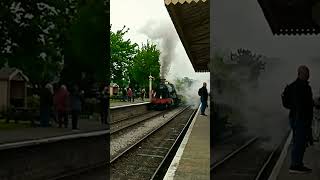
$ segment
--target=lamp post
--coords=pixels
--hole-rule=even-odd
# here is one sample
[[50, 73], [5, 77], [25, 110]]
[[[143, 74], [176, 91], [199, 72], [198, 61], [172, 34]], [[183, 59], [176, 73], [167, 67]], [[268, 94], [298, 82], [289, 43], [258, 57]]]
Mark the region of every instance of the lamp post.
[[149, 100], [151, 103], [152, 95], [152, 79], [153, 79], [155, 78], [151, 76], [151, 73], [149, 76]]

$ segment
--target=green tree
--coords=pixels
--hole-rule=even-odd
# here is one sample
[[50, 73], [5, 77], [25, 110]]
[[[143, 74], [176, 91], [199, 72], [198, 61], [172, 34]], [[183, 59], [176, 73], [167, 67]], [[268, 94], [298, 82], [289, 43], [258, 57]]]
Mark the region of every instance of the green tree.
[[130, 39], [124, 40], [124, 36], [129, 30], [130, 29], [125, 26], [120, 30], [115, 31], [117, 32], [112, 32], [110, 26], [110, 52], [111, 50], [110, 69], [111, 78], [110, 80], [122, 87], [126, 86], [129, 82], [130, 81], [129, 74], [129, 68], [133, 63], [133, 59], [137, 52], [137, 47], [139, 46], [135, 43], [132, 43]]
[[107, 39], [108, 29], [109, 23], [106, 21], [104, 7], [103, 1], [93, 0], [85, 0], [80, 2], [77, 6], [78, 11], [77, 16], [75, 16], [69, 29], [66, 34], [66, 42], [64, 47], [65, 51], [65, 64], [61, 79], [65, 82], [82, 84], [83, 88], [89, 88], [96, 82], [104, 82], [108, 77], [106, 71], [108, 58], [107, 53], [108, 49], [106, 45], [110, 43]]
[[64, 1], [60, 0], [56, 1], [43, 0], [38, 2], [30, 1], [9, 0], [0, 2], [1, 11], [0, 28], [0, 50], [1, 54], [0, 61], [1, 68], [4, 64], [21, 69], [30, 79], [32, 84], [40, 84], [44, 81], [49, 81], [58, 75], [62, 68], [63, 62], [63, 54], [64, 34], [70, 26], [69, 23], [76, 13], [77, 0]]
[[160, 55], [160, 50], [158, 50], [156, 45], [151, 43], [148, 40], [147, 44], [142, 44], [142, 47], [138, 49], [137, 53], [134, 58], [132, 64], [130, 64], [129, 69], [130, 81], [133, 87], [148, 87], [149, 81], [149, 75], [153, 76], [154, 78], [159, 79], [160, 77], [160, 63], [159, 59]]

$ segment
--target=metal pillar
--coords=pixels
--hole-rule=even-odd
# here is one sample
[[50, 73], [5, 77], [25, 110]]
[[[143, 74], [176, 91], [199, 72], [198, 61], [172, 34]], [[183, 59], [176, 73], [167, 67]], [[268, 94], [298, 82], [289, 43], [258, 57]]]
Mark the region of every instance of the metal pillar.
[[149, 100], [151, 103], [152, 95], [152, 79], [154, 79], [151, 75], [150, 73], [149, 78]]

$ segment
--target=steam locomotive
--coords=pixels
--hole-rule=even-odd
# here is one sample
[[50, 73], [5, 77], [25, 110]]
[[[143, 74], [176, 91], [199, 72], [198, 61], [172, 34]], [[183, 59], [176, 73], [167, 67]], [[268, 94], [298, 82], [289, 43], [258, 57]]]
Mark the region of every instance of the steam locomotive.
[[181, 100], [180, 100], [179, 96], [176, 91], [174, 85], [162, 79], [160, 83], [153, 94], [151, 101], [151, 108], [157, 110], [163, 110], [167, 109], [171, 107], [175, 107], [179, 105]]

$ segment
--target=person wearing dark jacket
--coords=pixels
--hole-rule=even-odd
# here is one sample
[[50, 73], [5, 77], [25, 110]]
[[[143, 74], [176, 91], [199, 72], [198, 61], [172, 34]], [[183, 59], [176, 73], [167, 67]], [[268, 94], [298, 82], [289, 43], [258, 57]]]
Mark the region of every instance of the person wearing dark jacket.
[[80, 113], [82, 109], [83, 96], [78, 87], [79, 86], [75, 86], [71, 94], [70, 99], [71, 106], [72, 124], [72, 129], [74, 130], [78, 130], [78, 122]]
[[205, 115], [206, 117], [205, 110], [208, 105], [207, 106], [208, 96], [208, 92], [206, 86], [207, 85], [204, 81], [203, 86], [203, 87], [199, 89], [198, 94], [200, 96], [201, 104], [201, 115]]
[[49, 125], [50, 116], [52, 105], [53, 107], [53, 89], [52, 85], [48, 84], [41, 90], [40, 97], [40, 126], [43, 127], [48, 127]]
[[312, 171], [312, 170], [304, 166], [303, 161], [304, 154], [308, 143], [313, 144], [312, 131], [311, 127], [313, 118], [313, 107], [314, 105], [312, 91], [308, 81], [309, 77], [309, 71], [308, 67], [304, 66], [300, 66], [298, 69], [298, 78], [288, 86], [291, 87], [291, 98], [292, 106], [290, 109], [289, 117], [290, 121], [290, 125], [292, 129], [293, 135], [293, 145], [291, 153], [291, 165], [289, 169], [290, 173], [307, 173]]
[[109, 90], [109, 86], [105, 86], [103, 89], [103, 90], [100, 95], [101, 109], [101, 122], [104, 126], [104, 124], [108, 124], [108, 119], [109, 121], [108, 117], [109, 109], [109, 96], [110, 98]]

